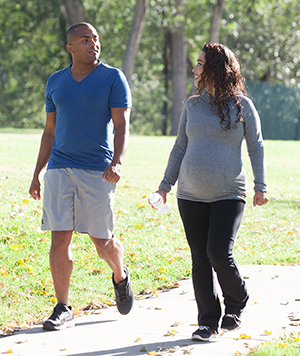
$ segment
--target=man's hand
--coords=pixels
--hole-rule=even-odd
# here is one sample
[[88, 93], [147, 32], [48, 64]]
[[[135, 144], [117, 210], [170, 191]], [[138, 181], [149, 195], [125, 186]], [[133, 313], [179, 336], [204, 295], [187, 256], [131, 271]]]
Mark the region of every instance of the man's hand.
[[111, 183], [116, 183], [120, 180], [121, 176], [121, 164], [115, 163], [111, 163], [104, 171], [102, 177], [103, 182], [105, 180]]
[[40, 200], [41, 198], [41, 185], [39, 179], [40, 178], [33, 178], [29, 191], [29, 193], [36, 201], [36, 199]]
[[253, 207], [258, 206], [256, 205], [261, 206], [267, 204], [267, 203], [269, 200], [266, 192], [256, 191], [253, 198]]

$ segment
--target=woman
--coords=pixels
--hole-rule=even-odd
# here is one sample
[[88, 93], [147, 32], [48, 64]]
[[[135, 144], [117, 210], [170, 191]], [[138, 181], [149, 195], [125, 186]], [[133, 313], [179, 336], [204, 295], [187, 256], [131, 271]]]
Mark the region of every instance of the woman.
[[259, 116], [252, 102], [246, 95], [244, 79], [241, 75], [239, 62], [229, 48], [216, 42], [204, 45], [193, 71], [195, 75], [196, 95], [186, 101], [180, 120], [177, 139], [171, 152], [166, 170], [158, 191], [165, 203], [167, 194], [178, 179], [177, 199], [180, 214], [191, 251], [192, 261], [192, 276], [195, 295], [198, 308], [198, 328], [192, 335], [192, 340], [209, 341], [212, 334], [217, 333], [222, 313], [213, 274], [214, 269], [223, 294], [225, 309], [220, 328], [226, 330], [232, 330], [240, 326], [241, 314], [247, 303], [248, 295], [246, 287], [233, 254], [233, 247], [237, 232], [241, 222], [246, 200], [246, 176], [241, 157], [241, 149], [243, 138], [245, 137], [254, 177], [254, 192], [253, 205], [265, 205], [268, 201], [266, 190], [263, 144]]

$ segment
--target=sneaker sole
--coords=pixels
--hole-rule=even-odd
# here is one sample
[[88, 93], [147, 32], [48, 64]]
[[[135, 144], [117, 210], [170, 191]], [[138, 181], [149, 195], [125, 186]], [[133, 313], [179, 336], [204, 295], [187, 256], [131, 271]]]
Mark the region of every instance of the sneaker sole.
[[72, 320], [67, 322], [62, 325], [58, 326], [56, 326], [49, 322], [47, 324], [46, 321], [43, 325], [43, 330], [50, 331], [57, 331], [66, 330], [64, 329], [75, 327], [75, 320]]
[[198, 335], [194, 335], [196, 336], [192, 336], [192, 340], [195, 341], [202, 341], [206, 342], [210, 341], [210, 338], [212, 337], [207, 338], [203, 338]]
[[221, 330], [224, 332], [228, 332], [237, 330], [241, 328], [241, 327], [239, 324], [238, 326], [230, 328], [227, 328], [221, 327]]

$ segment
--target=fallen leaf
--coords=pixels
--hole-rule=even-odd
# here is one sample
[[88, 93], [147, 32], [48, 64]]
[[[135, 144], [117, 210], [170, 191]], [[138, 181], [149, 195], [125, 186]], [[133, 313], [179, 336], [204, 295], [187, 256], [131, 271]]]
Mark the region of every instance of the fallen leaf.
[[284, 348], [288, 346], [286, 343], [282, 344], [283, 343], [279, 343], [278, 345], [280, 348]]
[[103, 308], [103, 304], [95, 302], [96, 301], [91, 300], [89, 304], [86, 306], [85, 306], [83, 310], [85, 311], [88, 310], [97, 310]]
[[280, 303], [280, 305], [288, 305], [289, 303], [289, 301], [284, 302], [286, 303]]
[[93, 314], [97, 315], [102, 314], [102, 312], [99, 308], [98, 310], [94, 310], [90, 313]]
[[170, 330], [172, 331], [168, 331], [164, 336], [175, 336], [176, 332], [175, 330]]
[[115, 306], [116, 305], [115, 301], [111, 300], [109, 300], [105, 299], [104, 302], [105, 304], [111, 306]]
[[240, 338], [243, 339], [251, 339], [252, 337], [248, 335], [244, 334], [240, 334]]
[[134, 341], [137, 342], [141, 341], [141, 338], [138, 338]]
[[177, 288], [181, 286], [181, 284], [177, 282], [175, 282], [172, 287], [175, 288]]
[[183, 352], [183, 354], [189, 354], [189, 355], [193, 353], [189, 350], [188, 349], [184, 349]]

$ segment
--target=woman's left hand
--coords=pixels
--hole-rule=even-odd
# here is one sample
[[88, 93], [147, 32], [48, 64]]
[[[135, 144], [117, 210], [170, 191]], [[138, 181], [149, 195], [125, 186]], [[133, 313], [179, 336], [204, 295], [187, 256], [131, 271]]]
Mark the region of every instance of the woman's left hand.
[[253, 198], [253, 207], [258, 206], [256, 205], [261, 206], [267, 204], [267, 203], [269, 200], [266, 192], [256, 191]]

